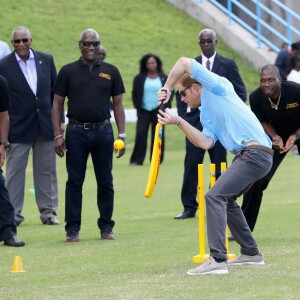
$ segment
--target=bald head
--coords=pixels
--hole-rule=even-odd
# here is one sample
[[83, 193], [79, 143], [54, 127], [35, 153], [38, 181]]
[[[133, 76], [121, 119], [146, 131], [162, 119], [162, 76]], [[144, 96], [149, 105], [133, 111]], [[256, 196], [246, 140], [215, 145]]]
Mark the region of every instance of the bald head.
[[211, 36], [215, 41], [217, 39], [216, 34], [212, 29], [207, 28], [202, 30], [199, 33], [198, 38], [199, 36], [199, 42], [200, 40], [202, 35], [207, 35]]
[[86, 36], [87, 36], [91, 35], [95, 37], [98, 42], [100, 40], [99, 35], [94, 29], [86, 29], [81, 33], [80, 40], [80, 41], [84, 40]]
[[101, 61], [104, 61], [107, 53], [106, 48], [102, 45], [100, 45], [98, 57]]
[[260, 71], [260, 75], [261, 74], [265, 72], [271, 72], [275, 74], [279, 79], [280, 77], [280, 73], [278, 68], [276, 68], [278, 67], [272, 64], [268, 64], [264, 66], [263, 66]]
[[19, 26], [15, 28], [14, 29], [12, 32], [12, 40], [14, 40], [14, 37], [17, 35], [15, 34], [21, 33], [25, 35], [29, 38], [31, 38], [30, 30], [26, 27], [22, 26]]
[[205, 57], [209, 58], [213, 56], [215, 52], [215, 48], [217, 41], [216, 33], [213, 30], [209, 29], [203, 29], [203, 30], [199, 32], [199, 43], [202, 53]]

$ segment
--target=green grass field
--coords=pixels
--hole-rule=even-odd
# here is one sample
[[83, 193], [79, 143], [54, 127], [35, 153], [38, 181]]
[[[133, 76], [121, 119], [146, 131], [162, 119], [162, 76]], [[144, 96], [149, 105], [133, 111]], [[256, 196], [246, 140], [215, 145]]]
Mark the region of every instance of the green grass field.
[[[169, 72], [172, 66], [180, 56], [196, 57], [201, 52], [198, 43], [198, 32], [206, 27], [182, 12], [161, 0], [128, 0], [124, 1], [116, 0], [89, 0], [81, 1], [75, 0], [71, 2], [66, 0], [45, 0], [41, 2], [37, 0], [2, 1], [0, 12], [1, 25], [0, 30], [0, 39], [4, 40], [10, 44], [12, 30], [19, 25], [27, 26], [31, 31], [33, 40], [32, 48], [53, 54], [58, 71], [65, 64], [78, 59], [81, 55], [77, 45], [81, 32], [87, 28], [93, 28], [99, 32], [102, 44], [106, 46], [108, 53], [106, 61], [114, 64], [119, 68], [125, 83], [126, 91], [124, 98], [125, 107], [129, 108], [133, 106], [131, 98], [132, 82], [139, 69], [139, 60], [146, 53], [153, 52], [161, 57], [165, 73]], [[224, 44], [220, 34], [217, 49], [221, 54], [236, 59], [242, 76], [250, 93], [258, 83], [257, 72]]]
[[[33, 187], [31, 163], [28, 168], [24, 214], [26, 219], [18, 229], [19, 236], [26, 241], [26, 246], [18, 249], [0, 245], [0, 299], [166, 299], [299, 299], [299, 282], [300, 278], [299, 263], [300, 240], [299, 227], [299, 158], [289, 154], [278, 171], [265, 194], [258, 222], [254, 233], [261, 251], [265, 256], [266, 265], [258, 267], [251, 266], [231, 267], [227, 276], [189, 276], [184, 273], [194, 265], [191, 257], [199, 253], [198, 242], [198, 219], [174, 220], [173, 217], [182, 210], [179, 196], [182, 180], [184, 149], [184, 138], [176, 126], [167, 127], [166, 135], [167, 139], [165, 160], [161, 167], [157, 185], [152, 198], [144, 199], [144, 193], [149, 167], [148, 155], [143, 167], [129, 167], [129, 157], [132, 151], [134, 123], [128, 123], [127, 130], [129, 137], [125, 157], [114, 161], [115, 205], [114, 219], [116, 223], [114, 231], [117, 237], [117, 241], [101, 241], [96, 223], [98, 215], [96, 201], [96, 186], [92, 166], [90, 160], [87, 170], [87, 176], [84, 184], [81, 239], [80, 243], [70, 244], [65, 243], [64, 225], [52, 226], [41, 225], [33, 195], [28, 190]], [[64, 188], [66, 179], [65, 160], [58, 158], [59, 198], [60, 196], [59, 219], [63, 222], [64, 212]], [[25, 273], [10, 273], [15, 255], [21, 256]], [[229, 244], [229, 252], [239, 254], [239, 247], [234, 241]], [[206, 179], [206, 186], [208, 186], [208, 162], [207, 157], [205, 161]]]
[[[25, 247], [17, 249], [0, 245], [0, 299], [10, 300], [21, 299], [175, 299], [299, 299], [300, 268], [299, 195], [299, 157], [288, 155], [265, 193], [258, 222], [254, 233], [260, 248], [265, 256], [266, 265], [261, 267], [230, 267], [230, 273], [225, 276], [187, 276], [186, 271], [193, 266], [191, 257], [198, 254], [198, 224], [196, 218], [182, 221], [172, 219], [182, 210], [180, 195], [183, 171], [184, 137], [176, 126], [167, 127], [166, 132], [167, 139], [165, 160], [161, 167], [158, 182], [152, 199], [144, 199], [144, 193], [149, 167], [149, 153], [143, 167], [129, 167], [129, 160], [132, 150], [136, 124], [127, 123], [127, 153], [122, 159], [114, 159], [115, 206], [114, 214], [116, 241], [101, 241], [97, 225], [96, 184], [92, 166], [89, 160], [83, 194], [82, 229], [80, 233], [81, 243], [66, 244], [64, 226], [64, 193], [66, 178], [65, 159], [57, 159], [59, 186], [59, 219], [62, 225], [53, 227], [41, 225], [34, 197], [29, 191], [33, 186], [31, 160], [28, 165], [24, 209], [25, 222], [18, 228], [18, 234], [26, 243]], [[155, 52], [163, 59], [166, 73], [179, 56], [196, 56], [199, 52], [197, 41], [198, 33], [204, 26], [161, 0], [144, 1], [140, 0], [97, 0], [75, 1], [59, 0], [1, 1], [0, 17], [1, 21], [0, 38], [9, 42], [12, 29], [19, 25], [29, 26], [33, 37], [33, 48], [53, 54], [57, 68], [78, 58], [80, 54], [77, 44], [80, 34], [86, 28], [94, 28], [100, 33], [102, 42], [108, 49], [107, 61], [118, 66], [124, 79], [127, 92], [124, 96], [125, 108], [132, 108], [130, 95], [133, 76], [138, 72], [138, 61], [145, 52]], [[236, 60], [249, 93], [259, 83], [257, 73], [224, 44], [220, 35], [217, 51]], [[16, 255], [21, 256], [25, 273], [10, 273]], [[231, 253], [239, 253], [238, 245], [234, 241], [229, 248]], [[208, 157], [205, 158], [206, 182], [208, 187]]]

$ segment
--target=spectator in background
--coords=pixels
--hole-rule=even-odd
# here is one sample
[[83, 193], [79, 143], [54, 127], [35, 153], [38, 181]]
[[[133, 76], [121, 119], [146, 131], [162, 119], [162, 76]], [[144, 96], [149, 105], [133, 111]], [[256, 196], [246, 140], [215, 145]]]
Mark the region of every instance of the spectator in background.
[[[205, 29], [200, 32], [198, 37], [201, 51], [201, 55], [196, 57], [195, 60], [204, 66], [214, 73], [226, 78], [233, 84], [235, 91], [240, 98], [245, 102], [247, 98], [246, 89], [235, 61], [229, 58], [222, 56], [216, 52], [215, 48], [217, 43], [216, 33], [210, 29]], [[198, 208], [197, 195], [198, 173], [197, 165], [203, 163], [204, 157], [206, 151], [201, 148], [197, 147], [186, 138], [186, 152], [184, 162], [184, 172], [181, 193], [181, 200], [184, 208], [183, 212], [176, 216], [175, 219], [184, 219], [194, 217]], [[176, 96], [178, 115], [185, 119], [189, 123], [199, 130], [202, 131], [202, 124], [200, 123], [199, 110], [198, 108], [187, 109], [187, 104], [181, 101], [181, 97], [177, 91]], [[222, 162], [226, 162], [226, 151], [219, 141], [217, 141], [213, 148], [209, 149], [208, 152], [212, 163], [216, 164], [216, 172], [217, 178], [221, 175], [220, 164]]]
[[[289, 66], [289, 72], [287, 78], [288, 81], [292, 81], [300, 84], [300, 55], [292, 55], [290, 59]], [[295, 145], [294, 145], [291, 151], [292, 154], [297, 157], [300, 155], [298, 149], [299, 148]]]
[[288, 81], [293, 81], [297, 83], [300, 83], [300, 55], [293, 55], [290, 57], [289, 64], [289, 68], [287, 78]]
[[[88, 156], [91, 154], [97, 185], [97, 203], [99, 211], [98, 226], [102, 240], [115, 240], [115, 235], [112, 230], [115, 224], [112, 218], [114, 203], [114, 191], [112, 169], [113, 146], [114, 140], [113, 130], [110, 120], [110, 100], [112, 96], [114, 116], [119, 133], [118, 137], [125, 140], [126, 136], [125, 129], [125, 113], [122, 99], [122, 95], [125, 91], [124, 85], [119, 70], [114, 66], [98, 59], [100, 42], [99, 35], [94, 29], [87, 29], [82, 32], [79, 42], [79, 47], [82, 55], [79, 60], [63, 66], [58, 75], [54, 88], [54, 98], [52, 114], [52, 119], [55, 139], [55, 151], [59, 157], [63, 157], [66, 150], [66, 164], [68, 175], [66, 186], [65, 220], [66, 242], [79, 242], [79, 232], [81, 228], [82, 190], [86, 171]], [[68, 100], [68, 110], [67, 115], [69, 122], [66, 131], [66, 141], [60, 131], [60, 122], [66, 96]], [[122, 157], [125, 153], [125, 148], [120, 150], [117, 158]]]
[[32, 148], [33, 169], [35, 196], [40, 214], [40, 218], [43, 224], [48, 225], [57, 225], [61, 223], [57, 220], [58, 196], [56, 170], [56, 157], [53, 148], [53, 132], [51, 120], [51, 112], [53, 96], [52, 89], [56, 76], [56, 70], [52, 55], [44, 53], [31, 49], [32, 39], [29, 29], [20, 25], [14, 29], [12, 33], [12, 44], [15, 50], [0, 61], [0, 74], [6, 78], [10, 89], [11, 105], [8, 111], [10, 119], [9, 137], [10, 148], [7, 154], [6, 179], [6, 186], [9, 192], [10, 198], [15, 210], [15, 221], [18, 225], [24, 221], [24, 217], [22, 213], [24, 202], [24, 196], [26, 169], [30, 151]]
[[4, 57], [11, 53], [10, 49], [7, 43], [3, 41], [0, 40], [0, 60]]
[[281, 49], [283, 50], [284, 49], [288, 49], [289, 48], [289, 44], [285, 42], [284, 41], [281, 45]]
[[[99, 48], [99, 52], [98, 57], [101, 61], [104, 61], [106, 57], [107, 52], [106, 48], [102, 45], [100, 44]], [[110, 101], [110, 110], [112, 113], [113, 109], [113, 104], [111, 100]]]
[[9, 90], [7, 82], [4, 77], [0, 76], [0, 242], [3, 241], [6, 246], [20, 247], [26, 244], [18, 238], [17, 234], [17, 230], [15, 222], [15, 215], [13, 206], [10, 201], [8, 192], [5, 186], [5, 180], [2, 174], [2, 167], [4, 163], [5, 157], [5, 150], [7, 150], [9, 146], [8, 140], [9, 118], [8, 112], [9, 104]]
[[274, 152], [272, 169], [261, 179], [254, 183], [250, 189], [245, 193], [243, 198], [242, 209], [248, 224], [251, 231], [253, 231], [256, 223], [263, 195], [263, 191], [267, 188], [269, 183], [288, 152], [295, 144], [300, 148], [300, 85], [296, 83], [288, 81], [282, 81], [277, 67], [273, 65], [266, 65], [261, 69], [260, 76], [260, 87], [251, 93], [249, 98], [251, 109], [260, 121], [266, 133], [272, 140], [272, 147]]
[[[157, 114], [158, 110], [157, 93], [159, 89], [163, 86], [167, 79], [167, 75], [163, 71], [162, 66], [163, 64], [160, 58], [154, 54], [148, 53], [141, 58], [140, 63], [140, 69], [139, 74], [136, 75], [133, 82], [132, 98], [134, 106], [137, 111], [137, 115], [136, 132], [134, 149], [130, 159], [130, 165], [143, 165], [147, 149], [148, 129], [151, 124], [151, 143], [150, 160], [151, 158], [154, 140], [155, 129], [157, 122]], [[163, 143], [162, 141], [161, 164], [164, 157], [164, 149], [165, 129], [162, 135]], [[171, 108], [171, 100], [167, 105]]]
[[300, 41], [298, 42], [296, 42], [291, 45], [291, 49], [284, 48], [279, 52], [275, 61], [275, 65], [278, 67], [282, 80], [286, 80], [287, 78], [289, 66], [289, 60], [291, 56], [291, 55], [295, 54], [296, 55], [300, 55]]
[[102, 45], [100, 45], [100, 47], [98, 57], [101, 61], [104, 61], [106, 57], [107, 52], [106, 48]]

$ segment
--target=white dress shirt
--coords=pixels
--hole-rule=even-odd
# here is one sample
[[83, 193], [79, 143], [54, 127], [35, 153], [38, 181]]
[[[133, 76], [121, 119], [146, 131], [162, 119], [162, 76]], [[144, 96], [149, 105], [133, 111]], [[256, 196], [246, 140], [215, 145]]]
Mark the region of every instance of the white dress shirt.
[[27, 61], [26, 62], [22, 61], [22, 60], [17, 53], [16, 51], [15, 54], [15, 55], [19, 65], [27, 81], [34, 94], [36, 95], [37, 87], [37, 77], [36, 66], [33, 52], [30, 48], [30, 55]]

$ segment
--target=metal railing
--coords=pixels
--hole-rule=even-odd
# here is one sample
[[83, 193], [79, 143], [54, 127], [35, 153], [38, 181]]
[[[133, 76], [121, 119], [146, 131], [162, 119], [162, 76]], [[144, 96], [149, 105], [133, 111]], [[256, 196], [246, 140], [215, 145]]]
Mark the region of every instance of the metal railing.
[[[300, 32], [293, 24], [300, 21], [300, 16], [288, 7], [277, 0], [271, 0], [277, 9], [282, 12], [283, 17], [262, 3], [264, 1], [258, 0], [241, 1], [233, 0], [221, 1], [219, 0], [196, 0], [197, 3], [201, 4], [207, 1], [212, 3], [228, 16], [228, 25], [231, 26], [233, 20], [235, 21], [257, 38], [257, 48], [263, 47], [263, 43], [278, 53], [281, 49], [278, 45], [285, 43], [289, 45], [293, 44], [293, 39], [300, 41]], [[245, 1], [245, 5], [241, 3]]]

